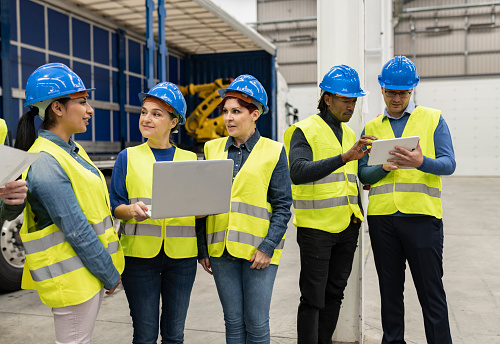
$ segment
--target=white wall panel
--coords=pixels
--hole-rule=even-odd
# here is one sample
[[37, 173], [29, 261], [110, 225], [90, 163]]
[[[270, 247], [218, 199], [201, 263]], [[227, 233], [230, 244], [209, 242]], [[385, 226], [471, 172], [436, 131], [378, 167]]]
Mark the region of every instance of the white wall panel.
[[500, 176], [500, 77], [490, 78], [422, 80], [416, 89], [415, 97], [417, 104], [442, 110], [443, 115], [449, 127], [451, 133], [455, 151], [457, 166], [455, 176]]

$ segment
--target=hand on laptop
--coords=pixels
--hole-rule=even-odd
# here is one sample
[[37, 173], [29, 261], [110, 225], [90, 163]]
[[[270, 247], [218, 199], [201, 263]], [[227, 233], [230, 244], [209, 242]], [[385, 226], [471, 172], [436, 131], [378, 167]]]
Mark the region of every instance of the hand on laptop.
[[148, 210], [147, 206], [141, 201], [139, 201], [129, 206], [131, 207], [130, 208], [130, 214], [137, 222], [141, 222], [147, 219], [148, 219], [148, 217], [146, 213]]

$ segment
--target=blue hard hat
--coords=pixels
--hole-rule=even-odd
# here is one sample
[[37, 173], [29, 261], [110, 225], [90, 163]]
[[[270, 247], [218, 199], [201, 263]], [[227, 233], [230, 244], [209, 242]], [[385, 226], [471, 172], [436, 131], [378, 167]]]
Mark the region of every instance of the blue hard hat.
[[256, 78], [251, 75], [246, 74], [239, 76], [231, 83], [227, 89], [221, 89], [218, 91], [220, 95], [223, 99], [228, 91], [237, 91], [247, 95], [251, 98], [251, 103], [255, 104], [259, 109], [262, 114], [268, 113], [269, 109], [267, 105], [267, 94], [264, 88], [260, 82]]
[[390, 60], [383, 66], [381, 74], [378, 76], [379, 84], [386, 89], [399, 90], [407, 90], [412, 89], [417, 86], [419, 79], [417, 73], [417, 69], [413, 62], [404, 56], [396, 56]]
[[358, 97], [365, 96], [367, 93], [362, 90], [360, 86], [360, 82], [358, 74], [356, 70], [346, 65], [339, 65], [331, 68], [329, 72], [325, 74], [322, 81], [319, 86], [323, 90], [328, 92], [334, 94], [347, 97]]
[[96, 88], [87, 89], [79, 76], [68, 67], [61, 63], [49, 63], [37, 68], [30, 76], [27, 82], [25, 91], [26, 101], [24, 106], [36, 106], [35, 104], [46, 100], [62, 98], [71, 94], [84, 91], [92, 91]]
[[179, 120], [179, 124], [182, 125], [186, 122], [186, 113], [187, 107], [185, 99], [182, 93], [176, 85], [172, 83], [168, 82], [160, 82], [146, 93], [139, 93], [139, 98], [142, 105], [146, 97], [153, 97], [158, 99], [164, 102], [169, 105], [174, 109], [173, 113]]

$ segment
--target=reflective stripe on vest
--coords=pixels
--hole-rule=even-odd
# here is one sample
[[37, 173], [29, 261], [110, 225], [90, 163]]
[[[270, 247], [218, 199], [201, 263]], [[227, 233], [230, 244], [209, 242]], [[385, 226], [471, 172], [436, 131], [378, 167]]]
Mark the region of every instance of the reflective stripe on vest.
[[[331, 174], [325, 177], [313, 182], [305, 183], [299, 185], [315, 185], [329, 183], [337, 182], [341, 182], [346, 180], [344, 173], [331, 173]], [[356, 175], [352, 174], [347, 174], [347, 177], [348, 181], [352, 183], [356, 183], [357, 181]]]
[[[316, 181], [297, 185], [292, 184], [294, 212], [294, 226], [299, 227], [308, 227], [332, 233], [337, 233], [346, 229], [349, 225], [353, 213], [359, 219], [364, 220], [358, 204], [357, 173], [357, 161], [351, 161], [330, 174]], [[313, 161], [323, 160], [346, 152], [355, 144], [356, 138], [354, 133], [345, 123], [341, 123], [343, 135], [341, 144], [327, 123], [319, 115], [313, 115], [302, 121], [296, 123], [285, 131], [285, 147], [289, 153], [291, 140], [294, 132], [297, 128], [301, 130], [311, 148], [313, 155]]]
[[[441, 177], [412, 168], [391, 171], [376, 183], [370, 186], [369, 196], [368, 215], [389, 215], [398, 212], [409, 214], [429, 215], [438, 218], [442, 218], [441, 192], [442, 186]], [[424, 156], [435, 159], [434, 133], [441, 117], [440, 111], [419, 106], [411, 113], [401, 137], [419, 136], [421, 149]], [[376, 136], [380, 139], [389, 139], [395, 137], [389, 119], [384, 116], [379, 116], [365, 124], [365, 134]]]
[[295, 209], [322, 209], [342, 206], [346, 206], [350, 204], [358, 204], [358, 196], [348, 195], [350, 196], [343, 196], [329, 199], [315, 200], [293, 200], [293, 204]]
[[[155, 256], [160, 252], [162, 245], [167, 256], [171, 258], [185, 258], [197, 256], [197, 242], [194, 216], [176, 218], [160, 219], [148, 219], [139, 223], [133, 219], [124, 221], [124, 232], [120, 238], [126, 256], [145, 258], [150, 258]], [[141, 201], [147, 205], [152, 204], [152, 183], [153, 165], [156, 160], [148, 144], [144, 143], [138, 146], [127, 148], [127, 169], [126, 184], [129, 197], [129, 205]], [[197, 160], [196, 154], [176, 147], [173, 161]]]
[[240, 202], [231, 202], [231, 212], [234, 213], [239, 213], [244, 214], [258, 218], [270, 221], [271, 217], [272, 214], [265, 208], [260, 207]]
[[[41, 229], [39, 228], [29, 202], [25, 206], [23, 226], [20, 233], [26, 252], [26, 261], [23, 273], [22, 287], [37, 290], [41, 300], [50, 307], [64, 307], [83, 303], [99, 292], [103, 286], [102, 282], [87, 269], [66, 239], [63, 232], [53, 224]], [[121, 275], [124, 265], [124, 257], [114, 226], [109, 207], [109, 196], [104, 178], [99, 171], [99, 177], [78, 163], [65, 151], [49, 140], [39, 137], [30, 149], [29, 152], [45, 152], [53, 156], [65, 171], [72, 183], [72, 187], [81, 209], [103, 246], [109, 254], [117, 270]], [[81, 146], [77, 145], [79, 149], [78, 155], [96, 169]], [[27, 177], [28, 169], [23, 174], [23, 178]]]
[[419, 193], [423, 193], [431, 197], [435, 197], [440, 198], [441, 196], [441, 191], [437, 188], [430, 187], [424, 184], [404, 183], [396, 183], [392, 184], [388, 184], [377, 186], [370, 188], [369, 195], [370, 196], [388, 193], [392, 193], [393, 191], [400, 192], [407, 192], [409, 193], [414, 192]]
[[[267, 234], [272, 213], [271, 205], [267, 201], [268, 186], [273, 172], [279, 159], [283, 146], [277, 142], [261, 137], [233, 181], [231, 200], [231, 208], [229, 213], [211, 216], [207, 220], [207, 240], [209, 256], [220, 257], [226, 248], [231, 255], [244, 259], [250, 259]], [[223, 138], [205, 142], [205, 155], [207, 159], [227, 159], [227, 151], [224, 150], [228, 138]], [[271, 260], [271, 264], [279, 264], [285, 239], [284, 236], [275, 250]]]

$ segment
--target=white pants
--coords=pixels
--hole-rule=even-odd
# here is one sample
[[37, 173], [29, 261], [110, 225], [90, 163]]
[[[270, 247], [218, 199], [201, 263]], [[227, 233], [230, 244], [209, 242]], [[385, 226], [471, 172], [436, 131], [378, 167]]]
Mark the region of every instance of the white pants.
[[66, 307], [52, 308], [52, 312], [54, 317], [54, 321], [56, 338], [56, 344], [86, 344], [90, 343], [95, 323], [103, 297], [104, 289], [103, 289], [89, 300], [81, 304]]

